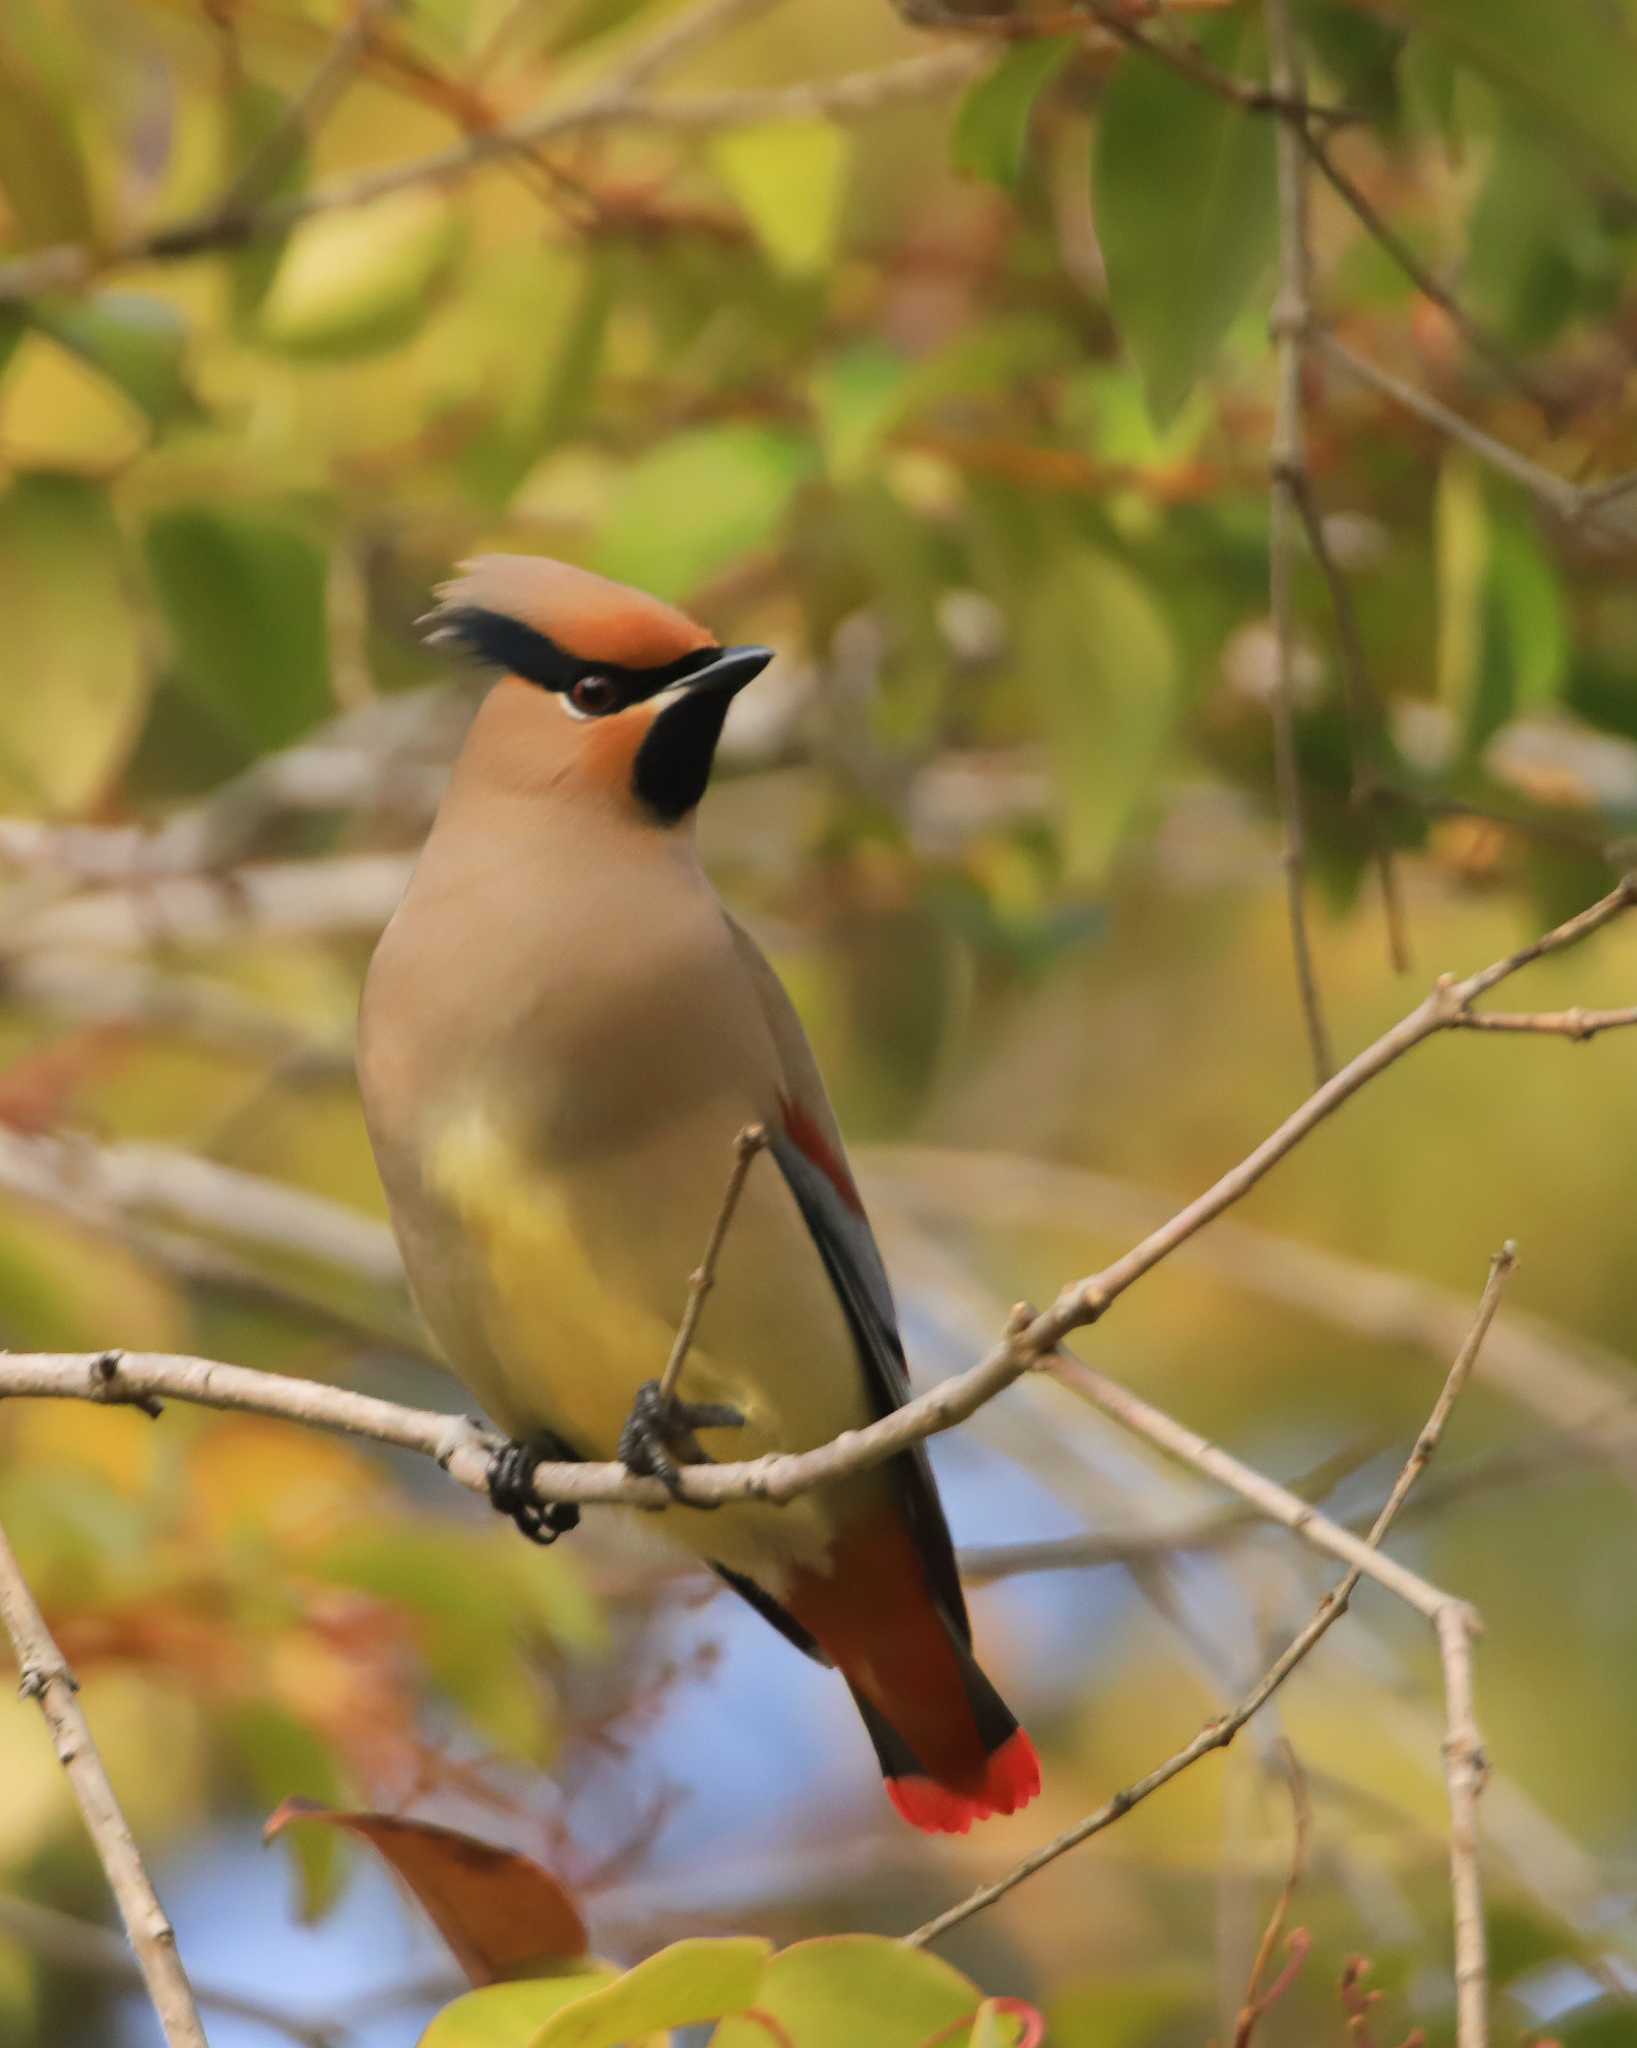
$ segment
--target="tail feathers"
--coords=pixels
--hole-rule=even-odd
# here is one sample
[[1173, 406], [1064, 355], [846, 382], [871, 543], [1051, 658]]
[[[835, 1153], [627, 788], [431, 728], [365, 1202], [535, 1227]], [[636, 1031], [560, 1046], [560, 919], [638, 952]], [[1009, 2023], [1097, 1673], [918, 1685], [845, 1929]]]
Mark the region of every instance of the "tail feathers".
[[967, 1834], [974, 1821], [1017, 1812], [1034, 1798], [1042, 1786], [1039, 1758], [1027, 1733], [1020, 1726], [988, 1759], [981, 1781], [972, 1789], [956, 1789], [917, 1773], [886, 1777], [887, 1795], [902, 1818], [927, 1833]]
[[[877, 1708], [854, 1689], [854, 1698], [879, 1758], [888, 1797], [899, 1814], [912, 1825], [927, 1833], [966, 1834], [976, 1821], [1017, 1812], [1034, 1798], [1042, 1786], [1039, 1758], [1027, 1733], [1000, 1707], [1010, 1728], [973, 1768], [934, 1777], [925, 1769], [907, 1742]], [[999, 1701], [974, 1664], [973, 1671], [999, 1707]]]
[[964, 1633], [932, 1592], [912, 1528], [895, 1506], [859, 1519], [843, 1532], [825, 1571], [793, 1573], [782, 1601], [780, 1626], [840, 1668], [871, 1736], [894, 1807], [911, 1823], [930, 1832], [965, 1832], [978, 1818], [1016, 1812], [1040, 1790], [1037, 1753], [975, 1660]]

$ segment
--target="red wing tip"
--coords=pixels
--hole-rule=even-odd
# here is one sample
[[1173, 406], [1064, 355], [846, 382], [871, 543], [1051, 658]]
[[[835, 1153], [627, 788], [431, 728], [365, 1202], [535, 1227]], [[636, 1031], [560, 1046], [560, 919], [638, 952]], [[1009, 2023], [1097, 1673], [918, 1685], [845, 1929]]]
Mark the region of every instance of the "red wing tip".
[[921, 1775], [887, 1778], [885, 1788], [894, 1807], [908, 1823], [927, 1833], [966, 1834], [975, 1821], [1016, 1813], [1029, 1803], [1041, 1790], [1041, 1771], [1037, 1752], [1025, 1731], [1019, 1728], [989, 1757], [982, 1781], [973, 1791], [952, 1788]]

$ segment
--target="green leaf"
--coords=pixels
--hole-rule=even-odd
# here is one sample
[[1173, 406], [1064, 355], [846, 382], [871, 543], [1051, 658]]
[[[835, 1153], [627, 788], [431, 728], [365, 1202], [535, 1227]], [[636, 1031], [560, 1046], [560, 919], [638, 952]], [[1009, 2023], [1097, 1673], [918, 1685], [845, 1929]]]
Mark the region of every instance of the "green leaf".
[[93, 368], [134, 402], [156, 426], [199, 409], [183, 373], [188, 333], [181, 314], [168, 301], [135, 292], [106, 292], [84, 300], [36, 301], [28, 309], [31, 323]]
[[[1137, 53], [1122, 60], [1108, 87], [1098, 121], [1094, 158], [1096, 217], [1114, 319], [1127, 348], [1141, 371], [1150, 410], [1161, 427], [1173, 418], [1266, 270], [1277, 244], [1273, 124], [1210, 94]], [[1239, 75], [1256, 75], [1261, 41], [1255, 22], [1247, 17], [1200, 38], [1214, 60]]]
[[95, 222], [91, 191], [67, 93], [55, 88], [17, 35], [0, 34], [0, 188], [30, 244], [93, 239]]
[[459, 219], [444, 197], [425, 190], [412, 190], [357, 208], [318, 215], [301, 224], [292, 234], [260, 307], [259, 334], [268, 345], [296, 356], [348, 356], [379, 352], [408, 339], [433, 310], [459, 245]]
[[1058, 830], [1066, 879], [1083, 883], [1101, 881], [1131, 821], [1149, 794], [1177, 708], [1177, 661], [1172, 637], [1155, 597], [1126, 565], [1094, 547], [1059, 545], [1046, 548], [1042, 570], [1026, 596], [1019, 631], [1019, 671], [1037, 697], [1059, 801]]
[[1543, 346], [1590, 299], [1600, 302], [1617, 289], [1621, 266], [1592, 194], [1564, 163], [1516, 120], [1504, 123], [1495, 139], [1488, 176], [1469, 220], [1466, 282], [1472, 298], [1516, 347]]
[[708, 578], [754, 549], [777, 546], [782, 521], [793, 495], [814, 462], [811, 446], [787, 433], [747, 423], [730, 423], [675, 435], [638, 460], [622, 477], [597, 551], [596, 566], [606, 575], [682, 600]]
[[[225, 191], [261, 160], [270, 137], [284, 131], [288, 140], [276, 163], [256, 178], [255, 203], [293, 195], [306, 184], [309, 166], [305, 127], [289, 138], [286, 125], [289, 103], [285, 96], [256, 79], [240, 74], [227, 85], [220, 99], [219, 184]], [[230, 305], [235, 325], [242, 331], [251, 329], [280, 264], [290, 236], [288, 232], [256, 237], [229, 255]]]
[[1492, 509], [1483, 478], [1469, 458], [1451, 455], [1441, 473], [1437, 504], [1439, 592], [1438, 684], [1440, 694], [1458, 722], [1466, 758], [1475, 757], [1491, 737], [1513, 717], [1555, 704], [1563, 693], [1570, 667], [1571, 637], [1562, 590], [1531, 523], [1516, 514]]
[[558, 1977], [490, 1986], [461, 1996], [435, 2016], [420, 2038], [419, 2048], [530, 2048], [541, 2027], [564, 2008], [597, 1988], [617, 1982], [617, 1971], [600, 1966]]
[[[305, 1722], [271, 1700], [253, 1700], [230, 1710], [222, 1730], [233, 1747], [259, 1807], [269, 1806], [296, 1793], [327, 1806], [340, 1805], [345, 1797], [339, 1767], [332, 1748]], [[340, 1892], [343, 1872], [339, 1838], [332, 1830], [309, 1828], [290, 1831], [284, 1838], [297, 1876], [300, 1918], [309, 1923], [317, 1920], [334, 1904]]]
[[256, 749], [285, 744], [331, 709], [326, 623], [326, 562], [322, 549], [293, 523], [266, 515], [199, 505], [164, 511], [151, 520], [144, 538], [149, 571], [171, 634], [178, 678], [196, 700], [214, 709], [227, 729]]
[[[769, 1961], [754, 1995], [755, 2010], [767, 2013], [800, 2048], [815, 2044], [847, 2044], [847, 2048], [921, 2048], [928, 2038], [974, 2018], [982, 2000], [981, 1990], [954, 1968], [926, 1952], [883, 1937], [854, 1935], [812, 1939], [781, 1951]], [[711, 2048], [768, 2048], [768, 2030], [752, 2017], [727, 2017], [711, 2037]]]
[[748, 218], [764, 250], [779, 269], [797, 277], [822, 269], [832, 254], [840, 226], [853, 150], [851, 133], [835, 123], [813, 119], [731, 130], [717, 137], [710, 148], [714, 164]]
[[0, 692], [0, 806], [49, 813], [79, 812], [103, 792], [133, 742], [147, 698], [147, 680], [130, 603], [121, 541], [104, 487], [96, 483], [42, 473], [20, 477], [0, 499], [0, 616], [5, 619], [6, 665], [13, 684]]
[[663, 1949], [603, 1989], [592, 1991], [548, 2020], [530, 2042], [530, 2048], [611, 2048], [648, 2034], [698, 2024], [740, 2011], [755, 2002], [773, 1944], [757, 1937], [688, 1938]]
[[992, 71], [969, 89], [956, 116], [952, 146], [953, 161], [958, 169], [1008, 187], [1015, 185], [1023, 168], [1034, 107], [1042, 91], [1057, 76], [1077, 47], [1074, 38], [1049, 38], [1017, 42]]
[[815, 372], [810, 391], [828, 471], [838, 485], [857, 482], [870, 468], [884, 436], [897, 423], [919, 388], [914, 367], [896, 351], [879, 342], [868, 339], [827, 357]]
[[1626, 18], [1586, 0], [1462, 0], [1402, 0], [1398, 10], [1413, 29], [1425, 32], [1486, 77], [1577, 153], [1637, 192], [1637, 45]]

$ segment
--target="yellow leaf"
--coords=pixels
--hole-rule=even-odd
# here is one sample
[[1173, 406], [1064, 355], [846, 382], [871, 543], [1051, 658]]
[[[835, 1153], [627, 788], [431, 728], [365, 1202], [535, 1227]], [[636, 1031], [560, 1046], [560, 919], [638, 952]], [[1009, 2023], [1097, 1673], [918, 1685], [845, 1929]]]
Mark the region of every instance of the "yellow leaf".
[[848, 132], [825, 121], [783, 123], [734, 131], [718, 137], [711, 150], [716, 167], [744, 211], [767, 254], [779, 268], [795, 276], [820, 270], [830, 258], [840, 226], [852, 149]]

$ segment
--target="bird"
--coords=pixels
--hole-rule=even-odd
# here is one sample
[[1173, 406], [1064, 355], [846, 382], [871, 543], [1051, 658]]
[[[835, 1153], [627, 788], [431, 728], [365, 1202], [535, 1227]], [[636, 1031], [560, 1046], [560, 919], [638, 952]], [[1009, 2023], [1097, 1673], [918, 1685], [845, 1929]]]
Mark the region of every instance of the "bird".
[[[358, 1060], [362, 1106], [413, 1298], [449, 1364], [512, 1441], [489, 1468], [490, 1498], [537, 1542], [575, 1526], [575, 1507], [536, 1499], [532, 1471], [542, 1459], [615, 1460], [676, 1485], [677, 1462], [809, 1450], [890, 1413], [910, 1396], [892, 1292], [812, 1050], [777, 974], [707, 878], [693, 830], [731, 701], [774, 657], [765, 646], [725, 645], [676, 606], [570, 563], [498, 553], [469, 561], [437, 593], [427, 637], [493, 671], [403, 898], [374, 951], [361, 997]], [[926, 1833], [965, 1833], [975, 1820], [1019, 1811], [1041, 1787], [1036, 1749], [976, 1661], [954, 1550], [923, 1444], [780, 1505], [750, 1500], [663, 1511], [661, 1534], [713, 1570], [791, 1643], [846, 1681], [899, 1815]], [[749, 1164], [677, 1392], [662, 1396], [653, 1369], [667, 1359], [740, 1134], [759, 1125], [767, 1145]]]

